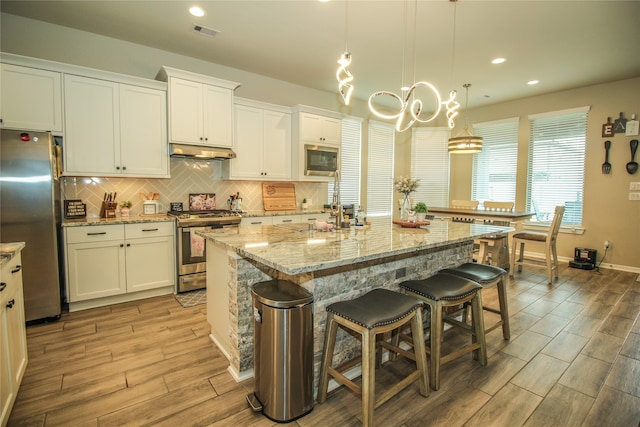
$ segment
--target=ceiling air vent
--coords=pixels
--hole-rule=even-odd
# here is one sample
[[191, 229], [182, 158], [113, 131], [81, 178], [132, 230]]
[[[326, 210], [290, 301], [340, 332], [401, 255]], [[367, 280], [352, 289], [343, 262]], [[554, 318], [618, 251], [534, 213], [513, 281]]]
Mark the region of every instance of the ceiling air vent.
[[196, 32], [206, 36], [213, 37], [214, 37], [220, 32], [217, 30], [213, 29], [194, 24], [193, 30]]

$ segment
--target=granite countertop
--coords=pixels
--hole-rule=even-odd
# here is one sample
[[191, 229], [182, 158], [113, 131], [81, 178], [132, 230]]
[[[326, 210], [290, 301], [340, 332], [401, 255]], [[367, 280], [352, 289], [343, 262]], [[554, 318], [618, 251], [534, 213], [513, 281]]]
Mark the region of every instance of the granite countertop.
[[9, 262], [10, 260], [26, 246], [25, 242], [14, 242], [10, 243], [0, 243], [0, 266], [2, 266]]
[[513, 231], [514, 228], [443, 221], [435, 221], [423, 228], [404, 228], [393, 224], [388, 219], [374, 220], [373, 224], [362, 227], [353, 227], [330, 232], [309, 231], [309, 225], [305, 223], [239, 228], [237, 233], [211, 231], [196, 233], [237, 252], [240, 255], [290, 275], [294, 275], [416, 252], [421, 250], [434, 249], [453, 244], [467, 242], [471, 239], [488, 236], [498, 232]]
[[62, 222], [62, 227], [88, 226], [99, 225], [125, 224], [138, 223], [142, 223], [175, 221], [175, 217], [170, 217], [165, 214], [153, 215], [124, 217], [108, 218], [109, 219], [95, 217], [78, 219], [67, 219]]

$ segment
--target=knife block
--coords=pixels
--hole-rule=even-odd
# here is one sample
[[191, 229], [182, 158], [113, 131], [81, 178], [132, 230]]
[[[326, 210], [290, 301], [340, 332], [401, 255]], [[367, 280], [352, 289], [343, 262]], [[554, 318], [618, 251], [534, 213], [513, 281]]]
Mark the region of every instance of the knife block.
[[100, 218], [115, 218], [116, 216], [117, 202], [113, 202], [103, 201], [101, 206], [100, 213]]

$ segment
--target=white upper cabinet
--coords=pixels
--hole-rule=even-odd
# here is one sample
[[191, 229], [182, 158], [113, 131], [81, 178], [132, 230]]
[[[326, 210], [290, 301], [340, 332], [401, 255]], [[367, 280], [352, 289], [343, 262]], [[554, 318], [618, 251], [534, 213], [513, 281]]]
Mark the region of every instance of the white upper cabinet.
[[166, 92], [159, 90], [120, 84], [120, 138], [121, 144], [120, 155], [121, 163], [127, 169], [122, 172], [131, 175], [149, 177], [169, 177], [169, 167], [166, 118]]
[[233, 147], [233, 92], [240, 84], [167, 67], [163, 67], [158, 74], [157, 79], [169, 82], [169, 141], [175, 143], [221, 147]]
[[166, 133], [166, 92], [156, 89], [129, 85], [111, 81], [65, 74], [64, 79], [65, 113], [64, 170], [66, 175], [87, 176], [169, 177], [169, 163]]
[[339, 146], [341, 142], [341, 120], [337, 118], [308, 113], [301, 112], [299, 117], [300, 123], [300, 133], [299, 138], [307, 143], [313, 143], [319, 145], [326, 145]]
[[2, 63], [0, 67], [0, 126], [4, 128], [44, 131], [49, 131], [60, 134], [63, 130], [62, 111], [62, 92], [61, 73], [57, 72]]
[[291, 116], [289, 108], [237, 98], [234, 112], [235, 128], [235, 143], [234, 147], [237, 157], [223, 163], [223, 173], [225, 178], [230, 179], [275, 180], [291, 180]]

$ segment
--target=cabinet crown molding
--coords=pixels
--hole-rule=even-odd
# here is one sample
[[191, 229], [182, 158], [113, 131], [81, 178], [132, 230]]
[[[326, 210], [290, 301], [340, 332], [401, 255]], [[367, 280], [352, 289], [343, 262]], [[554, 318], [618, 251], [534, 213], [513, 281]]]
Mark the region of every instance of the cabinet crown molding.
[[170, 77], [174, 77], [195, 82], [208, 84], [233, 90], [237, 89], [241, 84], [236, 82], [225, 80], [210, 76], [199, 74], [188, 71], [177, 69], [171, 67], [163, 66], [156, 76], [156, 79], [167, 83]]

